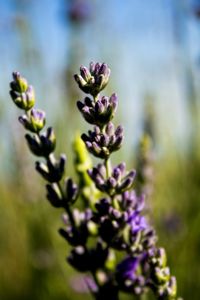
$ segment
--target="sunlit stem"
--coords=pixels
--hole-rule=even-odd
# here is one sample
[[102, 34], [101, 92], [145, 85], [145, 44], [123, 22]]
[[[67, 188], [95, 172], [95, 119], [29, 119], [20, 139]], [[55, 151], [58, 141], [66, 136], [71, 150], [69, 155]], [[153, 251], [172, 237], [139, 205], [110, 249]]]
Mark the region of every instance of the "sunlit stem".
[[105, 159], [106, 174], [106, 175], [108, 179], [111, 175], [111, 163], [109, 158]]

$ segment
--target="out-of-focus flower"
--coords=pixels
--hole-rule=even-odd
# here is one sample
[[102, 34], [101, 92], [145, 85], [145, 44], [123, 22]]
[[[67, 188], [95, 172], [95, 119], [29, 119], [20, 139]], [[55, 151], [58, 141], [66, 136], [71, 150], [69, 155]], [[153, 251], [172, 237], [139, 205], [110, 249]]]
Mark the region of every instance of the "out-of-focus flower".
[[71, 0], [70, 6], [69, 9], [69, 17], [72, 22], [79, 24], [81, 24], [91, 19], [92, 13], [93, 12], [92, 5], [91, 1], [85, 0]]

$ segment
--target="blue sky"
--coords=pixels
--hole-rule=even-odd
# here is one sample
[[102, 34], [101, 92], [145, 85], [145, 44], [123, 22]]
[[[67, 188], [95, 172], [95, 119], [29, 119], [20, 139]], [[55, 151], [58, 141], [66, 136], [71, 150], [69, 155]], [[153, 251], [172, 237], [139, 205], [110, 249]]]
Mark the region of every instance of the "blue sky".
[[[136, 141], [141, 133], [140, 125], [142, 116], [143, 100], [145, 94], [149, 93], [153, 95], [160, 120], [163, 125], [162, 130], [170, 130], [171, 124], [176, 124], [172, 131], [180, 137], [184, 135], [184, 128], [187, 118], [184, 89], [183, 84], [184, 79], [182, 65], [182, 54], [175, 41], [174, 4], [182, 4], [184, 0], [151, 0], [110, 0], [106, 1], [96, 0], [90, 0], [93, 10], [91, 20], [77, 28], [72, 28], [65, 15], [69, 1], [65, 0], [0, 0], [0, 64], [1, 68], [0, 77], [1, 83], [0, 96], [3, 102], [1, 106], [5, 109], [4, 122], [13, 117], [3, 99], [7, 98], [9, 81], [13, 70], [19, 70], [33, 82], [37, 90], [38, 100], [44, 110], [48, 110], [50, 117], [54, 115], [54, 107], [62, 95], [61, 91], [60, 77], [70, 62], [71, 57], [78, 51], [81, 59], [74, 62], [74, 72], [76, 72], [80, 63], [87, 65], [91, 60], [105, 61], [112, 67], [112, 85], [119, 95], [121, 101], [120, 108], [120, 116], [125, 123], [128, 134], [135, 130], [134, 136]], [[190, 11], [185, 25], [188, 31], [188, 41], [192, 69], [199, 58], [200, 44], [200, 26]]]

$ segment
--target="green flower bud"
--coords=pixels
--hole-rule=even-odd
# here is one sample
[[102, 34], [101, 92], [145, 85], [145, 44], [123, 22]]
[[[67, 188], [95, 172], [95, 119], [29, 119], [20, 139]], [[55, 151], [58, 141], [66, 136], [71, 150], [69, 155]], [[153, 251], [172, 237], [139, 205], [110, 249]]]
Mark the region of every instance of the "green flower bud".
[[35, 101], [35, 97], [34, 90], [32, 86], [28, 86], [28, 84], [25, 78], [22, 77], [19, 72], [14, 72], [13, 75], [13, 79], [14, 79], [10, 84], [11, 89], [10, 91], [10, 95], [13, 101], [16, 105], [18, 107], [21, 109], [23, 109], [26, 111], [30, 110], [34, 105]]
[[156, 267], [155, 270], [155, 278], [157, 283], [159, 284], [167, 282], [170, 278], [170, 271], [168, 267], [161, 269], [158, 267]]
[[94, 236], [98, 234], [98, 230], [97, 226], [93, 221], [89, 221], [87, 224], [87, 227], [90, 234]]
[[44, 112], [40, 110], [33, 109], [26, 115], [20, 116], [19, 119], [20, 123], [28, 130], [32, 132], [37, 133], [41, 131], [45, 125], [45, 112]]
[[19, 72], [13, 72], [13, 77], [14, 81], [12, 81], [10, 85], [12, 89], [20, 93], [26, 92], [28, 87], [28, 83], [26, 79], [21, 76]]
[[109, 270], [114, 270], [116, 266], [116, 257], [115, 252], [111, 249], [109, 252], [105, 265], [105, 267]]
[[169, 282], [167, 290], [168, 294], [170, 300], [172, 300], [176, 297], [177, 293], [177, 284], [176, 279], [175, 277], [171, 277]]

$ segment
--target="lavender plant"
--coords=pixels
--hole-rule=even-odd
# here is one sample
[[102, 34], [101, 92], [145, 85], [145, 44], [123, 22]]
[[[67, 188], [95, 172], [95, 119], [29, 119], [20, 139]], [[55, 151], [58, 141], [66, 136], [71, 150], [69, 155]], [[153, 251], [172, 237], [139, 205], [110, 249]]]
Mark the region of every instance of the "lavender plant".
[[[119, 300], [122, 291], [138, 298], [152, 290], [157, 300], [177, 300], [177, 287], [175, 277], [170, 275], [170, 270], [167, 264], [166, 254], [164, 248], [158, 248], [156, 234], [143, 212], [144, 204], [144, 195], [137, 195], [133, 188], [134, 180], [136, 174], [135, 170], [127, 171], [125, 163], [120, 163], [113, 167], [110, 160], [111, 154], [122, 146], [123, 140], [123, 130], [121, 126], [115, 127], [112, 121], [116, 111], [118, 103], [117, 95], [113, 94], [109, 97], [101, 96], [100, 93], [108, 83], [110, 75], [110, 70], [106, 64], [91, 63], [89, 69], [81, 66], [80, 75], [76, 74], [75, 79], [82, 91], [88, 94], [83, 101], [78, 101], [77, 106], [83, 117], [94, 128], [81, 135], [82, 141], [77, 137], [74, 145], [75, 153], [75, 167], [80, 182], [76, 184], [72, 178], [65, 178], [65, 165], [66, 159], [63, 154], [57, 159], [54, 152], [56, 145], [56, 139], [53, 129], [50, 127], [44, 130], [46, 121], [45, 112], [34, 108], [35, 101], [34, 90], [18, 72], [13, 72], [13, 80], [10, 85], [10, 94], [15, 104], [25, 112], [18, 120], [28, 132], [25, 136], [30, 151], [38, 157], [43, 157], [44, 161], [36, 161], [36, 169], [45, 180], [48, 201], [56, 208], [62, 208], [66, 211], [63, 218], [65, 226], [58, 231], [71, 247], [67, 260], [70, 265], [78, 271], [87, 274], [85, 278], [89, 289], [95, 300], [102, 299]], [[97, 166], [92, 167], [92, 163], [88, 157], [86, 149], [94, 156], [102, 160]], [[82, 210], [78, 209], [76, 203], [84, 199], [84, 205]]]

